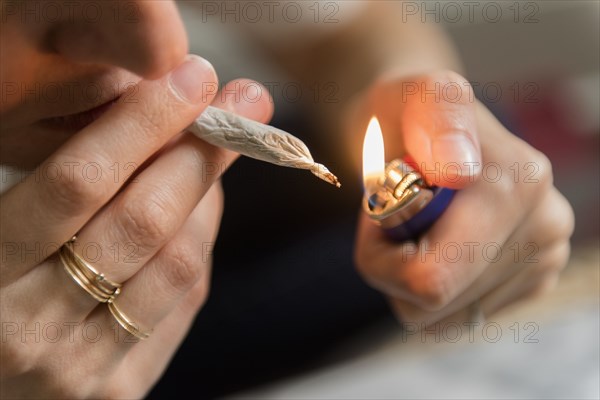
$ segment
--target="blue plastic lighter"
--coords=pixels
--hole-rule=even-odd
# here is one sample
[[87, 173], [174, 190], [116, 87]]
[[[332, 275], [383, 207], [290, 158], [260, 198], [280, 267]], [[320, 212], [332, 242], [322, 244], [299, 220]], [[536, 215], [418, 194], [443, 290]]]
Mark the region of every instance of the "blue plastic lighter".
[[412, 240], [416, 240], [432, 226], [448, 207], [455, 193], [452, 189], [437, 187], [428, 185], [418, 171], [412, 167], [410, 161], [395, 159], [386, 165], [384, 175], [374, 187], [370, 187], [365, 194], [363, 206], [368, 216], [379, 225], [391, 239], [399, 242]]

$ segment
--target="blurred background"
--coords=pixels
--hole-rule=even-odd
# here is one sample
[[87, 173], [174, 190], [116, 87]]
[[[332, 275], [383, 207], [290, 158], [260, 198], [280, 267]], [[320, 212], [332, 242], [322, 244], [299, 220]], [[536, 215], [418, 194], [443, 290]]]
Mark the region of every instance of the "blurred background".
[[467, 68], [469, 80], [474, 83], [478, 96], [510, 130], [549, 156], [552, 162], [556, 185], [567, 197], [575, 210], [577, 223], [574, 239], [575, 244], [590, 242], [597, 245], [599, 232], [599, 180], [600, 82], [599, 60], [600, 54], [599, 1], [540, 1], [536, 2], [520, 2], [520, 19], [531, 19], [530, 23], [514, 23], [515, 14], [504, 6], [504, 18], [496, 24], [481, 20], [474, 24], [466, 23], [465, 18], [455, 23], [445, 23], [447, 30], [453, 39]]
[[[576, 215], [572, 258], [555, 292], [512, 306], [491, 319], [487, 330], [434, 333], [417, 334], [400, 330], [382, 299], [353, 274], [351, 255], [356, 213], [360, 199], [360, 178], [343, 164], [347, 156], [321, 135], [308, 134], [315, 128], [302, 102], [291, 102], [275, 89], [276, 113], [272, 123], [302, 137], [318, 159], [340, 172], [347, 191], [333, 194], [324, 186], [307, 193], [313, 178], [300, 172], [280, 169], [242, 158], [225, 177], [226, 211], [215, 255], [214, 284], [209, 302], [167, 373], [149, 397], [166, 395], [171, 386], [188, 379], [209, 397], [226, 395], [238, 399], [497, 398], [579, 398], [600, 398], [599, 264], [600, 210], [599, 148], [600, 132], [600, 3], [596, 1], [565, 1], [475, 2], [479, 10], [491, 2], [488, 15], [476, 11], [473, 18], [456, 18], [450, 6], [466, 10], [464, 2], [429, 2], [411, 2], [420, 7], [438, 8], [439, 22], [453, 39], [477, 95], [511, 131], [548, 155], [552, 162], [556, 185], [572, 204]], [[293, 83], [283, 70], [264, 62], [263, 50], [246, 37], [197, 5], [183, 2], [179, 5], [190, 34], [192, 50], [213, 62], [222, 82], [242, 76], [268, 83]], [[294, 282], [290, 287], [280, 287], [281, 279]], [[274, 31], [265, 35], [283, 35]]]

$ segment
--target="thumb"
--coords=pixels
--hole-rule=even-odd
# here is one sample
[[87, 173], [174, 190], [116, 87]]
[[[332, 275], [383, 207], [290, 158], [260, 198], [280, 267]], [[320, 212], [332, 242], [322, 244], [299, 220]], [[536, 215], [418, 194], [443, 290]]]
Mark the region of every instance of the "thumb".
[[380, 119], [385, 138], [387, 158], [401, 156], [406, 150], [416, 162], [421, 173], [430, 184], [457, 189], [467, 186], [478, 177], [482, 168], [480, 146], [476, 128], [475, 109], [475, 99], [472, 88], [466, 79], [456, 73], [448, 71], [441, 71], [413, 77], [389, 77], [377, 82], [370, 94], [369, 99], [372, 109]]
[[475, 100], [471, 86], [466, 79], [456, 73], [444, 71], [420, 77], [411, 82], [404, 82], [405, 89], [403, 93], [407, 101], [403, 107], [402, 124], [403, 136], [407, 150], [417, 162], [422, 174], [428, 182], [440, 186], [455, 188], [462, 188], [475, 180], [480, 173], [482, 160], [475, 119]]

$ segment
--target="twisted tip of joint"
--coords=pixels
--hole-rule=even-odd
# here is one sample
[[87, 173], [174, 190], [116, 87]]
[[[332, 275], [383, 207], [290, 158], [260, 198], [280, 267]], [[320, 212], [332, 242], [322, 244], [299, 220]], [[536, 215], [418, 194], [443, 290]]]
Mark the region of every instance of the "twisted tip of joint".
[[310, 169], [313, 174], [319, 178], [339, 188], [341, 184], [336, 176], [327, 169], [324, 165], [320, 164], [314, 164], [314, 166]]

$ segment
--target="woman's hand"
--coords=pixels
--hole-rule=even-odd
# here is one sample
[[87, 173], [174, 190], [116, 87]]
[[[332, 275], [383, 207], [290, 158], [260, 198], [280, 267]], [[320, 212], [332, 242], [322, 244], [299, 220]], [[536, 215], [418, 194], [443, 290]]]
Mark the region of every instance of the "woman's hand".
[[427, 233], [416, 243], [394, 243], [363, 213], [360, 218], [356, 249], [356, 260], [360, 272], [370, 284], [387, 295], [399, 319], [420, 329], [439, 321], [464, 322], [470, 319], [469, 305], [479, 301], [482, 313], [487, 316], [512, 302], [553, 286], [569, 255], [569, 238], [573, 230], [574, 220], [571, 207], [553, 185], [551, 165], [544, 155], [507, 131], [488, 110], [475, 100], [470, 86], [464, 78], [452, 72], [441, 72], [408, 78], [389, 77], [375, 84], [360, 105], [364, 120], [373, 114], [379, 117], [384, 135], [388, 160], [408, 152], [417, 162], [425, 178], [435, 185], [459, 189], [448, 209]]
[[[209, 63], [192, 55], [181, 65], [162, 79], [140, 82], [134, 101], [118, 102], [99, 119], [71, 138], [30, 176], [1, 197], [1, 215], [2, 253], [0, 298], [3, 332], [0, 362], [2, 397], [127, 398], [142, 397], [161, 374], [206, 298], [209, 287], [211, 250], [217, 234], [222, 210], [222, 195], [218, 178], [237, 156], [233, 153], [211, 146], [192, 136], [179, 134], [211, 103], [262, 122], [270, 120], [272, 105], [268, 94], [253, 103], [246, 102], [240, 91], [234, 91], [242, 82], [236, 82], [215, 99], [216, 75]], [[97, 302], [74, 282], [53, 252], [77, 233], [76, 252], [112, 281], [124, 283], [116, 302], [123, 311], [142, 327], [155, 329], [149, 339], [139, 343], [116, 323], [105, 305]], [[122, 176], [132, 164], [139, 167], [133, 180]]]

